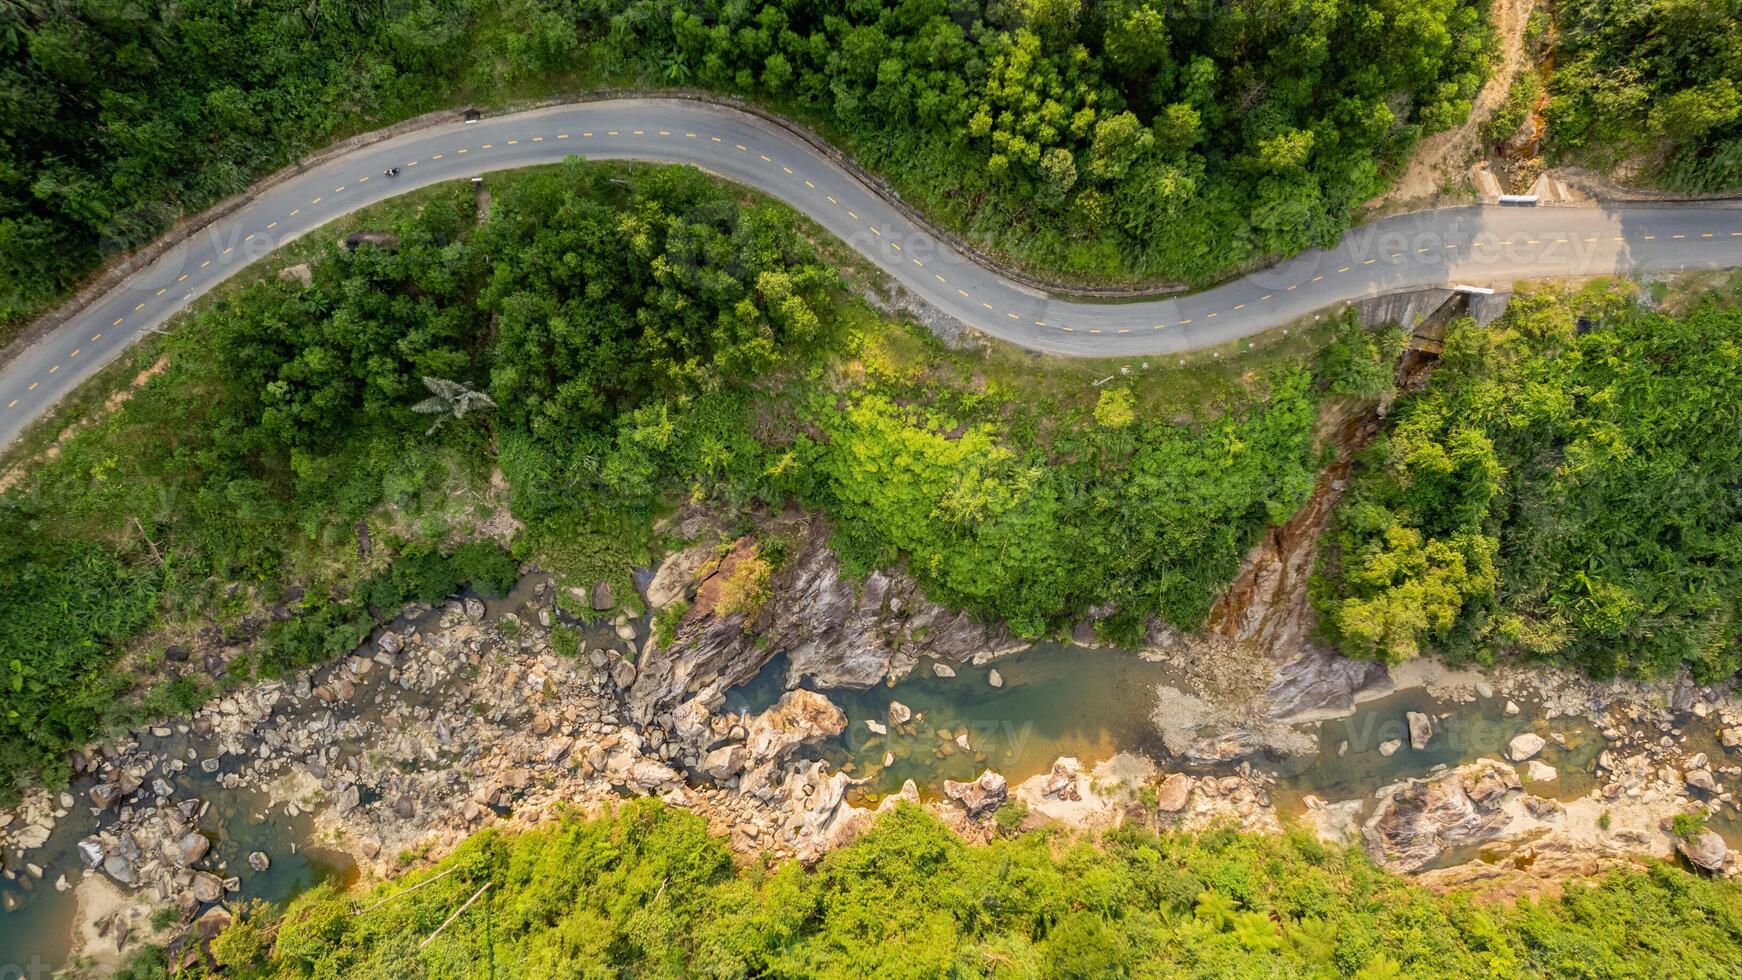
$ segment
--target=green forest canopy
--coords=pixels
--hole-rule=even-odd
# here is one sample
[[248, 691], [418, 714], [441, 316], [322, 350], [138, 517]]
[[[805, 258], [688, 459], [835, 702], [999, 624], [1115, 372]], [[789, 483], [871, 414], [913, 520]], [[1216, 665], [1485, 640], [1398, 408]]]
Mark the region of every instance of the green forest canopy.
[[1569, 0], [1555, 5], [1556, 49], [1547, 112], [1550, 149], [1561, 155], [1606, 167], [1634, 157], [1646, 163], [1646, 175], [1673, 189], [1708, 192], [1742, 187], [1742, 3], [1737, 0]]
[[1086, 277], [1205, 279], [1262, 258], [1332, 241], [1359, 202], [1377, 193], [1418, 136], [1461, 120], [1485, 73], [1489, 38], [1478, 0], [1333, 0], [1199, 4], [1042, 0], [1029, 4], [927, 0], [722, 4], [708, 0], [421, 0], [392, 4], [107, 0], [76, 4], [0, 6], [0, 323], [17, 321], [60, 296], [103, 259], [151, 240], [179, 215], [215, 202], [328, 138], [469, 98], [489, 99], [604, 83], [696, 86], [756, 96], [816, 123], [940, 219], [1031, 264]]
[[1399, 402], [1384, 433], [1363, 456], [1333, 522], [1333, 558], [1319, 584], [1323, 621], [1348, 654], [1400, 660], [1428, 645], [1464, 656], [1521, 653], [1564, 661], [1596, 674], [1663, 675], [1687, 664], [1703, 682], [1731, 677], [1742, 664], [1742, 433], [1742, 313], [1709, 298], [1684, 317], [1669, 316], [1600, 289], [1571, 296], [1547, 289], [1516, 295], [1508, 312], [1489, 329], [1466, 320], [1453, 324], [1428, 388]]
[[[1561, 897], [1493, 906], [1433, 892], [1371, 866], [1359, 851], [1325, 847], [1305, 832], [1250, 836], [1227, 829], [1159, 835], [1134, 825], [1109, 833], [1098, 846], [1038, 831], [980, 846], [966, 844], [922, 810], [905, 804], [808, 873], [793, 861], [772, 869], [740, 869], [698, 816], [641, 800], [599, 820], [565, 816], [553, 826], [515, 836], [486, 831], [435, 866], [353, 897], [322, 885], [280, 910], [258, 908], [212, 943], [228, 977], [256, 978], [457, 976], [1088, 977], [1396, 977], [1655, 976], [1732, 975], [1742, 970], [1742, 895], [1733, 883], [1704, 880], [1665, 863], [1569, 886]], [[486, 882], [493, 887], [426, 947], [421, 942]], [[157, 975], [143, 962], [130, 977]], [[405, 896], [356, 914], [396, 892]]]

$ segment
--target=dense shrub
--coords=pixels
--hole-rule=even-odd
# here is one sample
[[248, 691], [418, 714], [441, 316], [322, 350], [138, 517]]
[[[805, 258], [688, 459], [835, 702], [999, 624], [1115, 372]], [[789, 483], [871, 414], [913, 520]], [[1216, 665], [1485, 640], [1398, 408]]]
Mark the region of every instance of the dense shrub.
[[[1034, 833], [970, 847], [918, 808], [903, 806], [808, 873], [795, 864], [739, 870], [697, 816], [639, 800], [612, 817], [588, 821], [566, 816], [554, 827], [520, 835], [480, 834], [438, 865], [354, 898], [318, 888], [282, 911], [276, 947], [241, 975], [258, 977], [472, 975], [527, 977], [599, 975], [816, 976], [1281, 976], [1432, 977], [1582, 975], [1686, 976], [1691, 961], [1713, 976], [1742, 971], [1742, 895], [1733, 883], [1703, 880], [1665, 863], [1570, 886], [1557, 898], [1490, 906], [1434, 893], [1370, 866], [1358, 851], [1323, 847], [1303, 833], [1262, 837], [1223, 830], [1194, 835], [1121, 828], [1094, 846]], [[418, 944], [486, 882], [484, 897], [423, 949]], [[427, 881], [428, 885], [360, 916], [352, 911]], [[257, 930], [262, 917], [250, 916], [237, 930]], [[225, 950], [253, 948], [252, 935]]]
[[1349, 654], [1399, 659], [1415, 655], [1425, 642], [1466, 657], [1520, 653], [1562, 660], [1598, 674], [1663, 675], [1687, 664], [1702, 681], [1731, 677], [1742, 664], [1742, 500], [1742, 447], [1734, 437], [1742, 420], [1742, 363], [1736, 349], [1742, 314], [1708, 301], [1683, 318], [1657, 313], [1615, 296], [1544, 291], [1516, 296], [1509, 312], [1489, 329], [1464, 320], [1451, 326], [1443, 358], [1425, 391], [1399, 402], [1384, 433], [1364, 456], [1334, 522], [1332, 563], [1319, 584], [1323, 620]]
[[1573, 0], [1555, 6], [1557, 52], [1547, 111], [1550, 148], [1560, 155], [1607, 166], [1632, 158], [1644, 164], [1644, 175], [1672, 188], [1694, 191], [1718, 191], [1742, 186], [1742, 5], [1735, 0], [1680, 2], [1676, 0]]

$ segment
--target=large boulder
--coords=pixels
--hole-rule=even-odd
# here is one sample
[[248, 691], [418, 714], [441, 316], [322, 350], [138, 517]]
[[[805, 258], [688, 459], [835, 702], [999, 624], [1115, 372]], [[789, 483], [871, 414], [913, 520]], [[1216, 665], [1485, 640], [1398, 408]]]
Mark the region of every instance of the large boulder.
[[1008, 795], [1007, 783], [1003, 776], [988, 769], [971, 782], [944, 781], [944, 791], [946, 796], [963, 807], [970, 818], [982, 816], [995, 810], [1004, 803]]
[[1442, 773], [1430, 779], [1413, 779], [1388, 787], [1364, 829], [1366, 848], [1376, 862], [1393, 871], [1414, 872], [1429, 866], [1450, 849], [1482, 843], [1499, 835], [1511, 820], [1502, 808], [1507, 794], [1522, 787], [1515, 770], [1506, 764], [1485, 760]]
[[799, 746], [812, 743], [841, 734], [847, 726], [847, 719], [844, 713], [826, 697], [815, 692], [801, 689], [786, 692], [774, 706], [752, 718], [747, 726], [748, 734], [746, 741], [752, 765], [783, 759]]
[[1546, 744], [1545, 739], [1534, 733], [1526, 732], [1514, 737], [1508, 744], [1508, 758], [1514, 762], [1523, 762], [1532, 758], [1540, 752]]
[[194, 899], [203, 904], [215, 903], [220, 900], [224, 894], [223, 881], [215, 875], [204, 872], [195, 873], [191, 882], [191, 889]]
[[749, 750], [742, 744], [729, 744], [709, 751], [701, 760], [699, 767], [703, 773], [718, 782], [722, 782], [736, 775], [744, 769], [749, 759]]
[[1677, 841], [1677, 849], [1693, 864], [1708, 871], [1719, 872], [1724, 870], [1729, 853], [1727, 846], [1721, 836], [1710, 830], [1705, 830], [1691, 837], [1680, 837]]
[[190, 832], [178, 840], [174, 845], [172, 857], [176, 864], [185, 868], [192, 866], [207, 854], [210, 848], [210, 841], [203, 835], [197, 832]]
[[1405, 714], [1411, 747], [1417, 751], [1425, 750], [1433, 737], [1434, 731], [1432, 720], [1429, 716], [1420, 712], [1410, 711]]
[[671, 768], [651, 758], [638, 757], [622, 771], [621, 784], [636, 792], [644, 794], [681, 783], [683, 777]]
[[1188, 804], [1194, 781], [1189, 775], [1182, 773], [1173, 773], [1162, 780], [1158, 787], [1157, 802], [1158, 809], [1167, 813], [1177, 813], [1183, 811]]
[[1710, 795], [1714, 795], [1720, 792], [1720, 788], [1713, 775], [1709, 770], [1702, 768], [1688, 770], [1684, 777], [1684, 782], [1688, 788]]
[[615, 606], [613, 593], [610, 583], [603, 581], [598, 581], [591, 589], [589, 603], [593, 611], [606, 611], [611, 609]]

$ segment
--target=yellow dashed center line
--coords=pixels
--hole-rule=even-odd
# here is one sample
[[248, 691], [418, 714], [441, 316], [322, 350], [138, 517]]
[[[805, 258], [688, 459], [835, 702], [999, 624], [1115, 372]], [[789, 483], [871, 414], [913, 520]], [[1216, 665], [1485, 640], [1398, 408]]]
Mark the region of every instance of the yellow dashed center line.
[[789, 167], [783, 166], [782, 169], [787, 175], [793, 175], [794, 171]]
[[1370, 265], [1375, 263], [1377, 259], [1367, 259], [1369, 260], [1364, 260], [1363, 265]]
[[964, 290], [958, 288], [958, 294], [964, 298], [970, 295]]
[[94, 335], [90, 338], [90, 342], [94, 343], [100, 340], [103, 335], [100, 333]]
[[316, 197], [310, 201], [311, 205], [319, 204], [324, 198]]
[[901, 247], [898, 243], [891, 242], [890, 246], [894, 251], [899, 252], [901, 251]]
[[28, 386], [27, 391], [34, 391], [38, 386], [40, 382], [33, 382]]
[[804, 182], [807, 188], [811, 189], [815, 189], [815, 185], [809, 180], [805, 180]]
[[934, 278], [941, 284], [947, 281], [940, 275], [934, 274]]
[[157, 290], [155, 294], [157, 296], [161, 296], [167, 291], [167, 287], [165, 287]]
[[185, 273], [176, 278], [178, 283], [186, 280], [190, 276]]
[[868, 226], [869, 230], [876, 236], [881, 237], [881, 232], [874, 226]]
[[511, 139], [506, 141], [506, 145], [517, 145], [519, 141], [516, 139]]
[[[710, 140], [717, 143], [722, 142], [721, 138], [717, 136], [710, 136]], [[615, 135], [614, 133], [610, 135]]]
[[1220, 314], [1214, 312], [1207, 315], [1207, 318], [1214, 318]]
[[1350, 267], [1342, 267], [1337, 270], [1338, 273], [1346, 273], [1350, 271]]
[[82, 348], [76, 348], [70, 353], [69, 357], [76, 357], [82, 350]]
[[1238, 311], [1244, 308], [1245, 304], [1238, 304], [1233, 307], [1233, 310]]
[[485, 149], [485, 150], [493, 148], [493, 144], [487, 144], [482, 144], [481, 149]]
[[1312, 277], [1311, 282], [1316, 282], [1320, 281], [1325, 277], [1322, 275], [1319, 275]]
[[270, 223], [266, 226], [267, 230], [271, 230], [271, 229], [275, 228], [278, 222], [275, 221]]
[[1020, 318], [1018, 314], [1014, 313], [1007, 313], [1007, 317], [1014, 320]]
[[57, 364], [49, 369], [50, 374], [57, 372], [60, 365]]
[[123, 322], [123, 318], [117, 317], [112, 323], [112, 327], [119, 326]]
[[140, 301], [134, 308], [135, 313], [136, 312], [144, 308], [145, 303]]
[[294, 217], [300, 214], [300, 209], [295, 209], [289, 213], [289, 217]]

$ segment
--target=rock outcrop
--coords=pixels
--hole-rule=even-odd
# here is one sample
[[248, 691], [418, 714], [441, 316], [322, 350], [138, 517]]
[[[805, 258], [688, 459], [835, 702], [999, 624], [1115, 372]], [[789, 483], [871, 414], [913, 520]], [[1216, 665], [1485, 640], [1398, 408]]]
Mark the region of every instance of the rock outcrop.
[[1364, 828], [1365, 847], [1376, 862], [1391, 870], [1410, 873], [1426, 868], [1451, 849], [1481, 843], [1500, 835], [1511, 819], [1502, 807], [1507, 795], [1522, 787], [1515, 770], [1502, 763], [1484, 759], [1428, 779], [1412, 779], [1388, 788]]
[[[718, 561], [697, 561], [693, 549], [662, 583], [656, 573], [658, 597], [666, 600], [694, 589], [695, 599], [668, 647], [647, 651], [639, 664], [641, 676], [630, 698], [631, 715], [642, 722], [704, 691], [721, 692], [754, 678], [778, 651], [787, 654], [787, 686], [794, 687], [807, 678], [820, 687], [863, 688], [910, 672], [924, 657], [957, 662], [1023, 647], [1001, 626], [989, 625], [926, 600], [913, 579], [900, 572], [874, 571], [858, 582], [846, 577], [828, 543], [829, 527], [821, 518], [788, 516], [778, 522], [778, 532], [798, 542], [770, 583], [770, 599], [753, 615], [717, 612], [712, 599], [750, 550], [750, 542], [742, 539]], [[685, 567], [694, 581], [680, 585]]]
[[944, 780], [944, 792], [947, 797], [962, 806], [969, 818], [976, 818], [997, 810], [1007, 799], [1008, 789], [1005, 777], [988, 769], [973, 781], [963, 782]]

